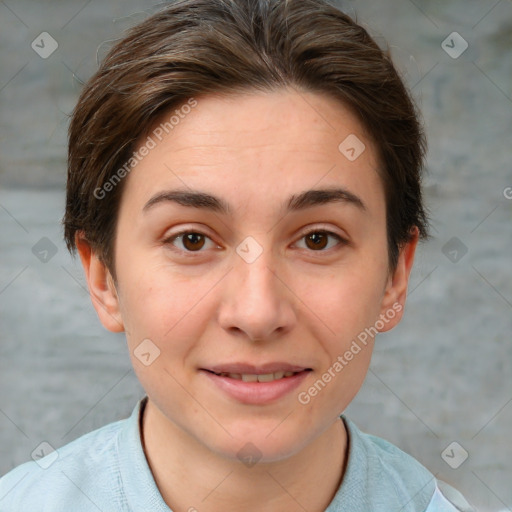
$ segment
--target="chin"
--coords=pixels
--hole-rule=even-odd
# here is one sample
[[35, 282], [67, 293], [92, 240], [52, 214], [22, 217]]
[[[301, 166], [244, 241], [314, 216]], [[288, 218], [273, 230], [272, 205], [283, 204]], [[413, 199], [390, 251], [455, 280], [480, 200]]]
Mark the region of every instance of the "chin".
[[241, 420], [225, 426], [233, 437], [224, 436], [210, 446], [211, 450], [230, 460], [239, 460], [249, 467], [256, 462], [261, 463], [269, 463], [287, 459], [301, 450], [307, 443], [306, 434], [302, 428], [295, 428], [291, 425], [284, 425], [288, 420], [282, 421], [286, 414], [278, 422], [274, 418], [261, 421], [254, 419]]

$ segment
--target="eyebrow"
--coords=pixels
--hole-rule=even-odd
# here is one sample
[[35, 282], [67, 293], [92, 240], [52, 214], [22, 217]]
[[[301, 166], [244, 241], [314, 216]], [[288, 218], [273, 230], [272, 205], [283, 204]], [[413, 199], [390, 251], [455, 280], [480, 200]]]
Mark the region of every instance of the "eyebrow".
[[[144, 205], [143, 212], [146, 212], [158, 204], [169, 202], [177, 203], [184, 206], [211, 211], [226, 215], [231, 215], [233, 210], [229, 204], [224, 200], [209, 193], [198, 191], [176, 190], [168, 190], [156, 194]], [[303, 210], [312, 207], [337, 202], [354, 206], [363, 212], [367, 211], [366, 207], [362, 200], [356, 195], [346, 189], [337, 187], [317, 189], [307, 190], [298, 194], [291, 195], [286, 203], [285, 208], [287, 212], [291, 212]]]

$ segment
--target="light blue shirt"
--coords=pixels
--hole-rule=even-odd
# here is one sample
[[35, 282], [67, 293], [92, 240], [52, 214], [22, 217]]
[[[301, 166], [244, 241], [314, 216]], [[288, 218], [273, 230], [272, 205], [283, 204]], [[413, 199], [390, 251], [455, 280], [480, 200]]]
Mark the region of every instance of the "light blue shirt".
[[[129, 418], [109, 424], [85, 435], [40, 459], [22, 464], [0, 479], [0, 512], [172, 512], [163, 499], [154, 480], [143, 450], [139, 424], [140, 416], [146, 401], [146, 397], [137, 404]], [[363, 433], [349, 420], [342, 416], [348, 431], [348, 461], [343, 481], [325, 512], [451, 512], [472, 510], [459, 493], [449, 486], [443, 487], [427, 469], [414, 459], [383, 439]], [[201, 511], [201, 504], [190, 503], [190, 510]]]

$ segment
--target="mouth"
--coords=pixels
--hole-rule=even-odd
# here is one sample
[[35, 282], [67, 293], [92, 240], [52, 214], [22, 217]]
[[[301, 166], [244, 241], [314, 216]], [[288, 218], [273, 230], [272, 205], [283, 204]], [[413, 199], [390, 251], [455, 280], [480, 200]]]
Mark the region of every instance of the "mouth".
[[239, 403], [257, 405], [262, 405], [274, 403], [279, 399], [283, 399], [299, 386], [313, 369], [307, 367], [291, 365], [286, 363], [272, 363], [256, 367], [252, 365], [243, 363], [235, 363], [200, 369], [200, 373], [207, 377], [210, 383], [214, 384], [214, 389], [218, 389], [222, 394]]
[[258, 382], [263, 383], [268, 382], [272, 382], [276, 380], [284, 379], [292, 377], [304, 371], [311, 371], [310, 367], [300, 371], [279, 371], [270, 373], [258, 374], [254, 373], [250, 373], [214, 372], [210, 370], [204, 370], [221, 377], [226, 377], [237, 380], [240, 380], [244, 382]]

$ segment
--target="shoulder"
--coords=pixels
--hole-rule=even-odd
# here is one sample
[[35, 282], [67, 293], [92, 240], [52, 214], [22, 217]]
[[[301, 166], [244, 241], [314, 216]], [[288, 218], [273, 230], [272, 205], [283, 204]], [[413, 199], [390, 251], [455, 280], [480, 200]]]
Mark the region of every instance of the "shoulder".
[[344, 418], [349, 437], [350, 449], [354, 464], [358, 473], [363, 470], [367, 480], [366, 484], [370, 495], [384, 499], [402, 507], [404, 512], [411, 512], [424, 511], [435, 490], [435, 479], [431, 472], [418, 461], [391, 443], [379, 437], [360, 431], [355, 424], [346, 418]]
[[[129, 420], [125, 419], [104, 426], [79, 438], [38, 460], [27, 462], [15, 468], [0, 479], [0, 511], [5, 512], [51, 510], [64, 510], [71, 507], [74, 511], [96, 510], [96, 503], [111, 503], [116, 494], [118, 483], [119, 468], [117, 443], [119, 435]], [[88, 492], [94, 488], [94, 493]]]
[[429, 506], [425, 512], [476, 512], [474, 508], [466, 501], [462, 494], [448, 484], [442, 481], [437, 481], [437, 486]]
[[[348, 435], [348, 461], [343, 481], [328, 511], [333, 512], [355, 509], [371, 510], [375, 512], [387, 512], [394, 509], [404, 512], [468, 512], [472, 509], [458, 508], [440, 490], [441, 483], [437, 481], [434, 475], [418, 461], [391, 443], [379, 437], [360, 431], [356, 425], [346, 417], [342, 416]], [[443, 492], [447, 490], [449, 486], [444, 486]]]

